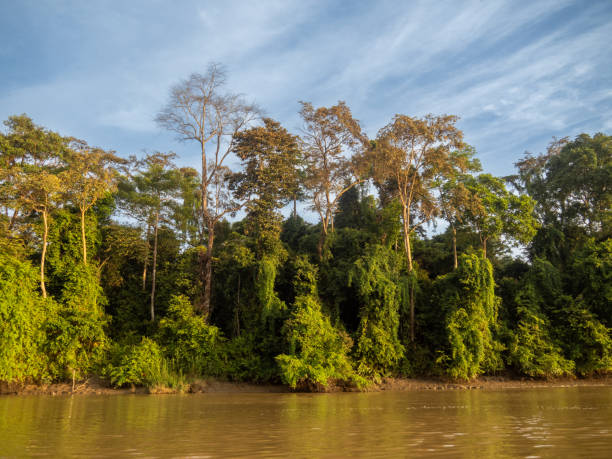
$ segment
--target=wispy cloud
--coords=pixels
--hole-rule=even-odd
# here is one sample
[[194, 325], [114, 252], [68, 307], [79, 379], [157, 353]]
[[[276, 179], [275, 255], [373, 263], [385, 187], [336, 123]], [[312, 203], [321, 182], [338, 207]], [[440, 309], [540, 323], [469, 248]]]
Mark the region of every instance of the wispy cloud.
[[194, 161], [188, 145], [173, 144], [171, 136], [159, 131], [152, 118], [165, 101], [169, 87], [193, 71], [203, 71], [210, 60], [225, 63], [229, 71], [229, 89], [244, 93], [293, 130], [299, 125], [297, 100], [309, 100], [316, 104], [332, 104], [345, 99], [372, 136], [396, 113], [420, 115], [430, 112], [459, 114], [467, 141], [478, 147], [486, 167], [498, 174], [511, 173], [512, 164], [524, 150], [541, 151], [551, 136], [574, 135], [582, 131], [611, 130], [612, 111], [612, 56], [608, 50], [612, 27], [612, 4], [605, 1], [582, 2], [565, 0], [488, 2], [476, 1], [404, 2], [276, 1], [184, 2], [171, 6], [165, 2], [113, 2], [106, 4], [72, 1], [0, 5], [0, 118], [27, 111], [38, 122], [68, 134], [84, 137], [92, 143], [132, 152], [136, 145], [150, 149], [175, 148], [188, 164]]

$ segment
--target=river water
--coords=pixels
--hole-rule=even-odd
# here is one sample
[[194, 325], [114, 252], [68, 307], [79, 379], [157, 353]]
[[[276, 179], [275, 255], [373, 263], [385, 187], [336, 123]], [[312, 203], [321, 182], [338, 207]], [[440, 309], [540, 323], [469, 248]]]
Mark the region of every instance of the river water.
[[169, 457], [450, 457], [506, 458], [567, 457], [612, 458], [612, 387], [569, 387], [508, 390], [479, 390], [317, 394], [239, 394], [75, 396], [71, 397], [17, 396], [0, 397], [0, 456]]

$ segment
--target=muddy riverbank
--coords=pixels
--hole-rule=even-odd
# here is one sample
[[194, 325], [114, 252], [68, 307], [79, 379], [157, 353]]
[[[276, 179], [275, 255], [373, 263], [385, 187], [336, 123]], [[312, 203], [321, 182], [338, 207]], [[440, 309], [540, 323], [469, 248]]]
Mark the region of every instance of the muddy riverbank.
[[[85, 381], [80, 381], [76, 383], [73, 390], [72, 383], [57, 383], [44, 385], [28, 384], [8, 384], [0, 381], [0, 395], [44, 395], [57, 396], [73, 394], [80, 395], [160, 394], [185, 393], [281, 393], [292, 392], [286, 385], [263, 384], [257, 384], [238, 382], [219, 381], [214, 379], [202, 380], [197, 380], [187, 384], [179, 391], [165, 387], [150, 388], [138, 387], [112, 388], [106, 381], [96, 378], [92, 378]], [[421, 391], [474, 390], [494, 390], [540, 388], [549, 387], [612, 386], [612, 375], [605, 375], [597, 377], [581, 378], [561, 378], [549, 380], [541, 380], [525, 378], [515, 378], [492, 376], [479, 378], [469, 382], [455, 382], [433, 378], [417, 378], [413, 379], [395, 378], [384, 378], [381, 383], [372, 385], [364, 390], [368, 392], [385, 391]], [[357, 389], [340, 386], [330, 386], [326, 392], [357, 391]], [[317, 388], [304, 387], [301, 391], [317, 391]]]

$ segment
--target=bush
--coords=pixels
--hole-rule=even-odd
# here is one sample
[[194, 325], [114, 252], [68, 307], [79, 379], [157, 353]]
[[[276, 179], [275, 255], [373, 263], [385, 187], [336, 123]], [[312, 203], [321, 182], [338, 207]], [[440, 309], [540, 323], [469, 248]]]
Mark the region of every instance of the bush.
[[197, 376], [219, 376], [225, 373], [225, 366], [223, 361], [222, 346], [225, 340], [217, 327], [207, 324], [203, 317], [196, 316], [187, 297], [182, 295], [172, 297], [168, 311], [168, 315], [160, 320], [156, 339], [163, 347], [166, 357], [174, 363], [176, 369], [186, 374]]
[[296, 300], [291, 316], [286, 322], [283, 330], [288, 344], [288, 352], [277, 356], [276, 359], [280, 368], [280, 374], [283, 382], [293, 388], [303, 384], [326, 387], [333, 381], [354, 382], [361, 383], [361, 379], [357, 379], [354, 373], [348, 355], [353, 342], [348, 335], [337, 330], [331, 325], [329, 318], [323, 315], [320, 304], [315, 296], [299, 296]]
[[469, 380], [481, 374], [501, 369], [503, 364], [500, 353], [503, 347], [493, 336], [498, 326], [497, 319], [497, 312], [500, 300], [494, 293], [494, 282], [491, 262], [474, 254], [461, 256], [457, 270], [441, 277], [436, 280], [440, 305], [445, 312], [446, 344], [438, 352], [440, 356], [437, 361], [443, 365], [446, 374], [453, 379]]
[[349, 284], [356, 286], [360, 303], [360, 322], [357, 334], [357, 345], [355, 351], [358, 366], [357, 371], [361, 376], [377, 379], [394, 371], [405, 354], [398, 335], [400, 306], [405, 302], [400, 275], [401, 258], [397, 253], [386, 247], [377, 245], [369, 248], [367, 254], [356, 261], [349, 275]]
[[0, 252], [0, 381], [13, 382], [22, 382], [26, 380], [42, 381], [50, 378], [47, 368], [47, 358], [42, 349], [46, 339], [44, 331], [44, 324], [47, 317], [47, 308], [52, 308], [52, 299], [43, 300], [38, 292], [38, 275], [35, 268], [28, 261], [21, 261], [7, 253]]
[[270, 351], [277, 346], [276, 337], [258, 332], [244, 333], [224, 343], [222, 353], [224, 360], [225, 376], [229, 379], [235, 381], [263, 382], [278, 381], [278, 368], [275, 361], [269, 355]]
[[149, 338], [143, 337], [140, 343], [135, 345], [124, 345], [116, 344], [111, 348], [111, 353], [110, 363], [105, 373], [109, 376], [111, 382], [115, 387], [120, 387], [128, 384], [150, 386], [157, 384], [166, 379], [168, 371], [168, 365], [164, 358], [161, 350], [158, 344]]
[[50, 370], [55, 379], [63, 379], [72, 377], [73, 373], [78, 377], [83, 377], [101, 368], [108, 349], [108, 340], [105, 333], [106, 317], [103, 312], [103, 307], [106, 301], [99, 284], [95, 267], [76, 263], [67, 273], [66, 281], [61, 292], [61, 297], [46, 322], [47, 341], [45, 347], [46, 354], [51, 358]]
[[519, 372], [532, 377], [555, 377], [573, 374], [574, 362], [568, 360], [563, 357], [561, 348], [555, 344], [550, 335], [550, 324], [548, 319], [541, 311], [536, 298], [536, 294], [532, 285], [528, 284], [519, 292], [516, 299], [517, 307], [516, 313], [517, 321], [516, 329], [510, 332], [509, 355], [509, 363]]
[[612, 371], [612, 339], [610, 335], [610, 329], [603, 325], [591, 311], [586, 307], [581, 298], [573, 299], [564, 295], [559, 301], [561, 305], [559, 312], [565, 320], [562, 326], [563, 342], [567, 357], [576, 363], [576, 372], [582, 376], [587, 376], [597, 373], [606, 373]]

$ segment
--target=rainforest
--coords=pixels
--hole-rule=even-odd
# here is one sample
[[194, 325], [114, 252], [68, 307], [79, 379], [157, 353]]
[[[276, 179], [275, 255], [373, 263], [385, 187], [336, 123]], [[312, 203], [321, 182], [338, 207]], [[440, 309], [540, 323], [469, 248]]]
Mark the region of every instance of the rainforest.
[[198, 169], [177, 166], [178, 158], [171, 152], [155, 152], [128, 158], [38, 125], [26, 115], [9, 116], [0, 137], [0, 381], [8, 384], [77, 382], [96, 377], [114, 387], [139, 386], [183, 391], [196, 379], [283, 384], [297, 390], [367, 389], [387, 378], [435, 377], [451, 381], [469, 381], [484, 375], [541, 379], [606, 375], [612, 368], [612, 137], [601, 133], [553, 140], [545, 153], [523, 155], [511, 176], [497, 177], [483, 171], [477, 156], [451, 115], [412, 116], [397, 114], [370, 139], [345, 102], [324, 108], [300, 102], [301, 128], [294, 134], [240, 96], [227, 91], [222, 67], [211, 65], [205, 74], [194, 74], [173, 86], [155, 121], [190, 146], [202, 163]]

